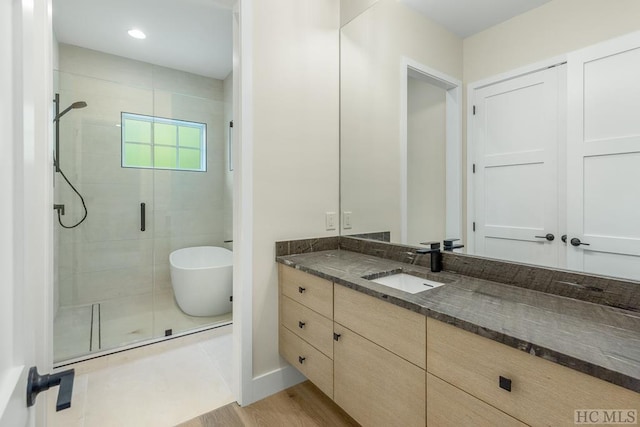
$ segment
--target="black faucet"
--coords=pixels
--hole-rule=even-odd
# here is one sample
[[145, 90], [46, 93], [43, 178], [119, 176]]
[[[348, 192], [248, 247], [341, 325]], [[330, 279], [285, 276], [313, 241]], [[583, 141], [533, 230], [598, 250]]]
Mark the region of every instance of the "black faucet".
[[430, 248], [418, 249], [416, 250], [416, 254], [430, 254], [430, 266], [432, 272], [438, 272], [442, 271], [442, 253], [440, 250], [440, 242], [422, 242], [421, 244], [430, 246]]
[[463, 248], [465, 246], [461, 244], [459, 244], [454, 245], [454, 243], [453, 242], [461, 240], [456, 238], [452, 238], [450, 239], [445, 239], [444, 242], [444, 250], [447, 251], [452, 251], [455, 249]]

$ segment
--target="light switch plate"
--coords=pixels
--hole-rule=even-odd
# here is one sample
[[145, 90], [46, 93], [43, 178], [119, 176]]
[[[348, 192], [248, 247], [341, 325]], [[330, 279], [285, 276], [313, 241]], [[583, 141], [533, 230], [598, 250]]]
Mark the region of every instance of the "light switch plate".
[[325, 216], [326, 222], [326, 230], [336, 230], [337, 216], [336, 212], [326, 212], [326, 218]]
[[351, 229], [352, 227], [352, 212], [348, 211], [344, 211], [343, 214], [343, 229]]

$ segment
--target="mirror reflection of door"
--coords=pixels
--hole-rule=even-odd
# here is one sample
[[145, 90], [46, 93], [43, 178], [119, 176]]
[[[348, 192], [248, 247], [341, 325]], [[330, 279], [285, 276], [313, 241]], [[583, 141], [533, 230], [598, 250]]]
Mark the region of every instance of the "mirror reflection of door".
[[432, 84], [425, 79], [409, 76], [407, 96], [407, 244], [416, 245], [426, 241], [442, 241], [445, 237], [446, 209], [446, 188], [444, 184], [446, 171], [446, 90]]
[[569, 240], [567, 258], [570, 269], [638, 280], [640, 273], [640, 189], [640, 115], [640, 32], [589, 47], [568, 56], [569, 109], [568, 122], [568, 197], [567, 212]]
[[560, 137], [560, 129], [564, 127], [559, 104], [563, 96], [566, 67], [561, 65], [486, 86], [476, 90], [474, 98], [474, 114], [472, 123], [475, 143], [475, 168], [474, 181], [475, 211], [473, 217], [475, 224], [474, 238], [475, 254], [484, 256], [553, 267], [563, 267], [561, 257], [565, 245], [560, 238], [564, 222], [558, 200], [563, 180], [558, 181], [558, 156], [564, 149], [564, 139]]

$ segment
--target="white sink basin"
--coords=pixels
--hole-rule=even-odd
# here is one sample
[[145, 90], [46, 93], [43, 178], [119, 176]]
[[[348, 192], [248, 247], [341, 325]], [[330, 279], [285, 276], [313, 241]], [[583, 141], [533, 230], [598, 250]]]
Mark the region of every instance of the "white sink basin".
[[434, 281], [403, 273], [395, 274], [370, 280], [374, 282], [413, 294], [438, 287], [443, 285], [444, 283]]

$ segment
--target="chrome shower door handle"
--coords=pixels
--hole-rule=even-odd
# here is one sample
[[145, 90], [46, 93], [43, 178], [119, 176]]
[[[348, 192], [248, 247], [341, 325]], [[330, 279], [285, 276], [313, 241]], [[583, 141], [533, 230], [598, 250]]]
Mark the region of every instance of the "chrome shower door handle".
[[140, 230], [143, 232], [145, 231], [146, 227], [146, 204], [144, 203], [140, 203], [140, 214], [141, 226]]

